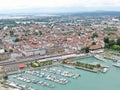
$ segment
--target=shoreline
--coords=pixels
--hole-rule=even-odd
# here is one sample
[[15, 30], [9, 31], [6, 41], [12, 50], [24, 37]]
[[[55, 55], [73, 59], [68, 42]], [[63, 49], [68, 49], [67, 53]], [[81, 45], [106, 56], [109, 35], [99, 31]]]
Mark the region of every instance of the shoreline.
[[[91, 57], [95, 57], [96, 58], [95, 56], [91, 54], [72, 54], [72, 57], [70, 54], [69, 56], [65, 55], [63, 56], [65, 57], [61, 56], [64, 57], [60, 59], [60, 58], [57, 60], [62, 60], [63, 58], [66, 59], [72, 59], [74, 61], [78, 59], [82, 59]], [[13, 72], [14, 71], [8, 72], [7, 73], [8, 75], [12, 75], [15, 74], [26, 71], [27, 70], [32, 70], [40, 68], [48, 67], [50, 66], [42, 66], [44, 67], [39, 67], [33, 68], [23, 69], [22, 71], [22, 68], [19, 72], [18, 70]], [[83, 68], [81, 68], [81, 69], [89, 71], [96, 72], [96, 71], [91, 70]], [[55, 65], [49, 65], [52, 66], [59, 66], [59, 65], [63, 66], [65, 65], [59, 64], [60, 65], [56, 64], [58, 65], [53, 64]], [[46, 59], [50, 59], [51, 61], [51, 58], [46, 58]], [[71, 66], [75, 68], [77, 67], [73, 66]], [[43, 60], [38, 60], [41, 61], [45, 61]], [[99, 61], [100, 59], [97, 58]], [[70, 67], [69, 64], [68, 66]], [[54, 58], [53, 60], [55, 60]], [[47, 61], [49, 60], [45, 60]], [[67, 56], [67, 57], [66, 58], [66, 56]], [[98, 72], [98, 71], [97, 70], [97, 72]]]
[[[56, 65], [54, 64], [53, 65], [49, 65], [50, 66], [36, 67], [36, 68], [28, 68], [28, 69], [23, 69], [23, 70], [21, 69], [20, 71], [15, 71], [13, 72], [13, 71], [12, 72], [7, 72], [8, 75], [14, 75], [14, 74], [17, 74], [26, 71], [26, 70], [35, 70], [41, 68], [51, 67], [51, 66], [64, 66], [64, 67], [67, 67], [62, 64], [56, 64]], [[77, 56], [76, 57], [73, 57], [68, 59], [72, 59], [73, 61], [77, 59], [84, 59], [84, 58], [95, 57], [93, 55]], [[98, 72], [98, 71], [89, 70], [89, 69], [81, 68], [82, 70], [90, 71], [90, 72]], [[76, 68], [76, 66], [72, 66], [72, 68]], [[70, 68], [70, 66], [68, 65], [69, 67], [68, 68]], [[67, 58], [66, 58], [67, 59]], [[80, 69], [80, 68], [79, 68]]]
[[20, 72], [24, 72], [28, 70], [35, 70], [44, 68], [56, 66], [62, 66], [60, 65], [51, 65], [47, 66], [39, 67], [34, 68], [24, 69], [22, 71], [22, 69], [18, 71], [12, 72], [7, 72], [8, 75], [12, 75], [22, 73]]
[[80, 67], [75, 66], [77, 67], [74, 68], [79, 69], [80, 69], [91, 72], [98, 73], [100, 71], [91, 70], [86, 68]]

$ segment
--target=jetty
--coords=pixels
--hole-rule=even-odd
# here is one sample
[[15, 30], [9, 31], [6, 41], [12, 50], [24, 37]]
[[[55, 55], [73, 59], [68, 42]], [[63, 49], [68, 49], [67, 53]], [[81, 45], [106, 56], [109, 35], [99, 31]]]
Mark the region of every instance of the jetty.
[[81, 69], [86, 71], [95, 72], [93, 73], [98, 73], [100, 71], [98, 70], [93, 70], [81, 67], [77, 66], [74, 68]]
[[105, 58], [99, 55], [94, 55], [95, 59], [96, 57], [97, 59], [105, 62], [107, 60]]

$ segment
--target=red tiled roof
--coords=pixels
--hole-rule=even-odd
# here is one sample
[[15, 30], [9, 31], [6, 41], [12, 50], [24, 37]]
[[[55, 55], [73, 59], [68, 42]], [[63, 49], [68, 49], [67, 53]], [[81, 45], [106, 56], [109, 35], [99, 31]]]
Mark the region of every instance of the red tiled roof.
[[92, 45], [91, 47], [90, 45], [90, 50], [94, 50], [101, 49], [103, 47], [100, 45]]
[[23, 64], [19, 64], [19, 68], [24, 68], [26, 66]]
[[71, 63], [73, 61], [70, 59], [65, 60], [66, 63]]

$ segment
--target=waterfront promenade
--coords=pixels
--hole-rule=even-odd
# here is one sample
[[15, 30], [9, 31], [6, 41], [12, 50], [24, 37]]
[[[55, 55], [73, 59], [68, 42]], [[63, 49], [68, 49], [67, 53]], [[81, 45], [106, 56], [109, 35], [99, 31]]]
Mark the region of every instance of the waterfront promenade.
[[40, 60], [38, 61], [45, 61], [52, 60], [63, 59], [77, 57], [85, 57], [89, 54], [85, 55], [87, 54], [70, 54], [66, 55], [62, 55], [50, 56], [45, 56], [41, 57], [41, 56], [36, 58], [34, 57], [25, 59], [21, 59], [10, 61], [4, 61], [0, 62], [0, 66], [9, 65], [22, 63], [29, 62], [36, 61]]
[[[50, 81], [46, 80], [49, 82], [50, 82], [56, 86], [55, 88], [48, 88], [38, 85], [40, 86], [37, 86], [33, 84], [29, 84], [30, 85], [32, 85], [34, 89], [35, 88], [40, 88], [37, 90], [74, 90], [74, 89], [78, 90], [82, 89], [83, 90], [90, 90], [88, 89], [95, 90], [119, 90], [120, 86], [119, 85], [119, 80], [120, 80], [119, 76], [120, 72], [119, 68], [117, 68], [111, 65], [114, 63], [110, 60], [107, 60], [107, 62], [104, 62], [95, 58], [96, 57], [90, 57], [88, 58], [82, 58], [84, 59], [79, 58], [78, 60], [85, 63], [90, 63], [97, 62], [102, 64], [106, 64], [106, 65], [110, 66], [110, 70], [108, 72], [104, 73], [95, 73], [80, 69], [72, 68], [68, 68], [60, 66], [57, 66], [57, 69], [55, 65], [54, 67], [53, 65], [53, 68], [56, 68], [56, 70], [63, 70], [75, 73], [79, 73], [81, 76], [81, 77], [77, 79], [68, 78], [66, 78], [70, 80], [70, 82], [64, 86], [63, 86], [60, 84]], [[18, 82], [17, 80], [13, 79], [12, 80], [12, 76], [11, 74], [9, 80], [14, 81], [17, 83], [25, 84], [28, 85], [28, 83], [27, 84], [24, 82]], [[42, 80], [44, 80], [44, 78], [39, 78]]]

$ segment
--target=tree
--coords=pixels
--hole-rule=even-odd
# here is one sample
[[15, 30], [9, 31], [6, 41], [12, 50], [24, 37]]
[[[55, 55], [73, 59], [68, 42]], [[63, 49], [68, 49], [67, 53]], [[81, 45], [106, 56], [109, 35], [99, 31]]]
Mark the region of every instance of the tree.
[[13, 51], [13, 49], [10, 49], [9, 52], [12, 53]]
[[36, 66], [32, 61], [31, 66], [32, 67], [34, 67], [35, 69]]
[[6, 50], [5, 48], [5, 52], [9, 52]]
[[42, 34], [42, 32], [40, 30], [39, 33], [40, 37]]
[[112, 49], [115, 50], [120, 51], [120, 46], [118, 45], [113, 45]]
[[35, 32], [34, 30], [33, 35], [38, 35], [38, 32]]
[[81, 34], [81, 32], [79, 32], [78, 35], [79, 37]]
[[110, 40], [109, 43], [109, 47], [111, 47], [117, 43], [113, 40]]
[[85, 53], [89, 53], [89, 47], [88, 46], [86, 47], [81, 49], [81, 51]]
[[108, 37], [104, 37], [104, 41], [105, 43], [109, 43], [109, 38]]
[[104, 45], [105, 48], [110, 48], [109, 45], [109, 43], [105, 43], [105, 47]]
[[99, 64], [97, 64], [96, 67], [99, 68], [102, 66]]
[[96, 45], [96, 42], [92, 42], [92, 45]]
[[120, 36], [117, 40], [116, 44], [120, 46]]
[[98, 35], [95, 31], [95, 33], [93, 33], [92, 38], [98, 37]]
[[11, 37], [12, 35], [13, 37], [14, 33], [13, 31], [9, 31]]
[[115, 35], [115, 32], [112, 31], [107, 34], [109, 35]]
[[89, 53], [89, 47], [88, 47], [83, 48], [85, 49], [85, 53]]
[[17, 42], [21, 41], [18, 37], [17, 39], [16, 37], [15, 42]]

